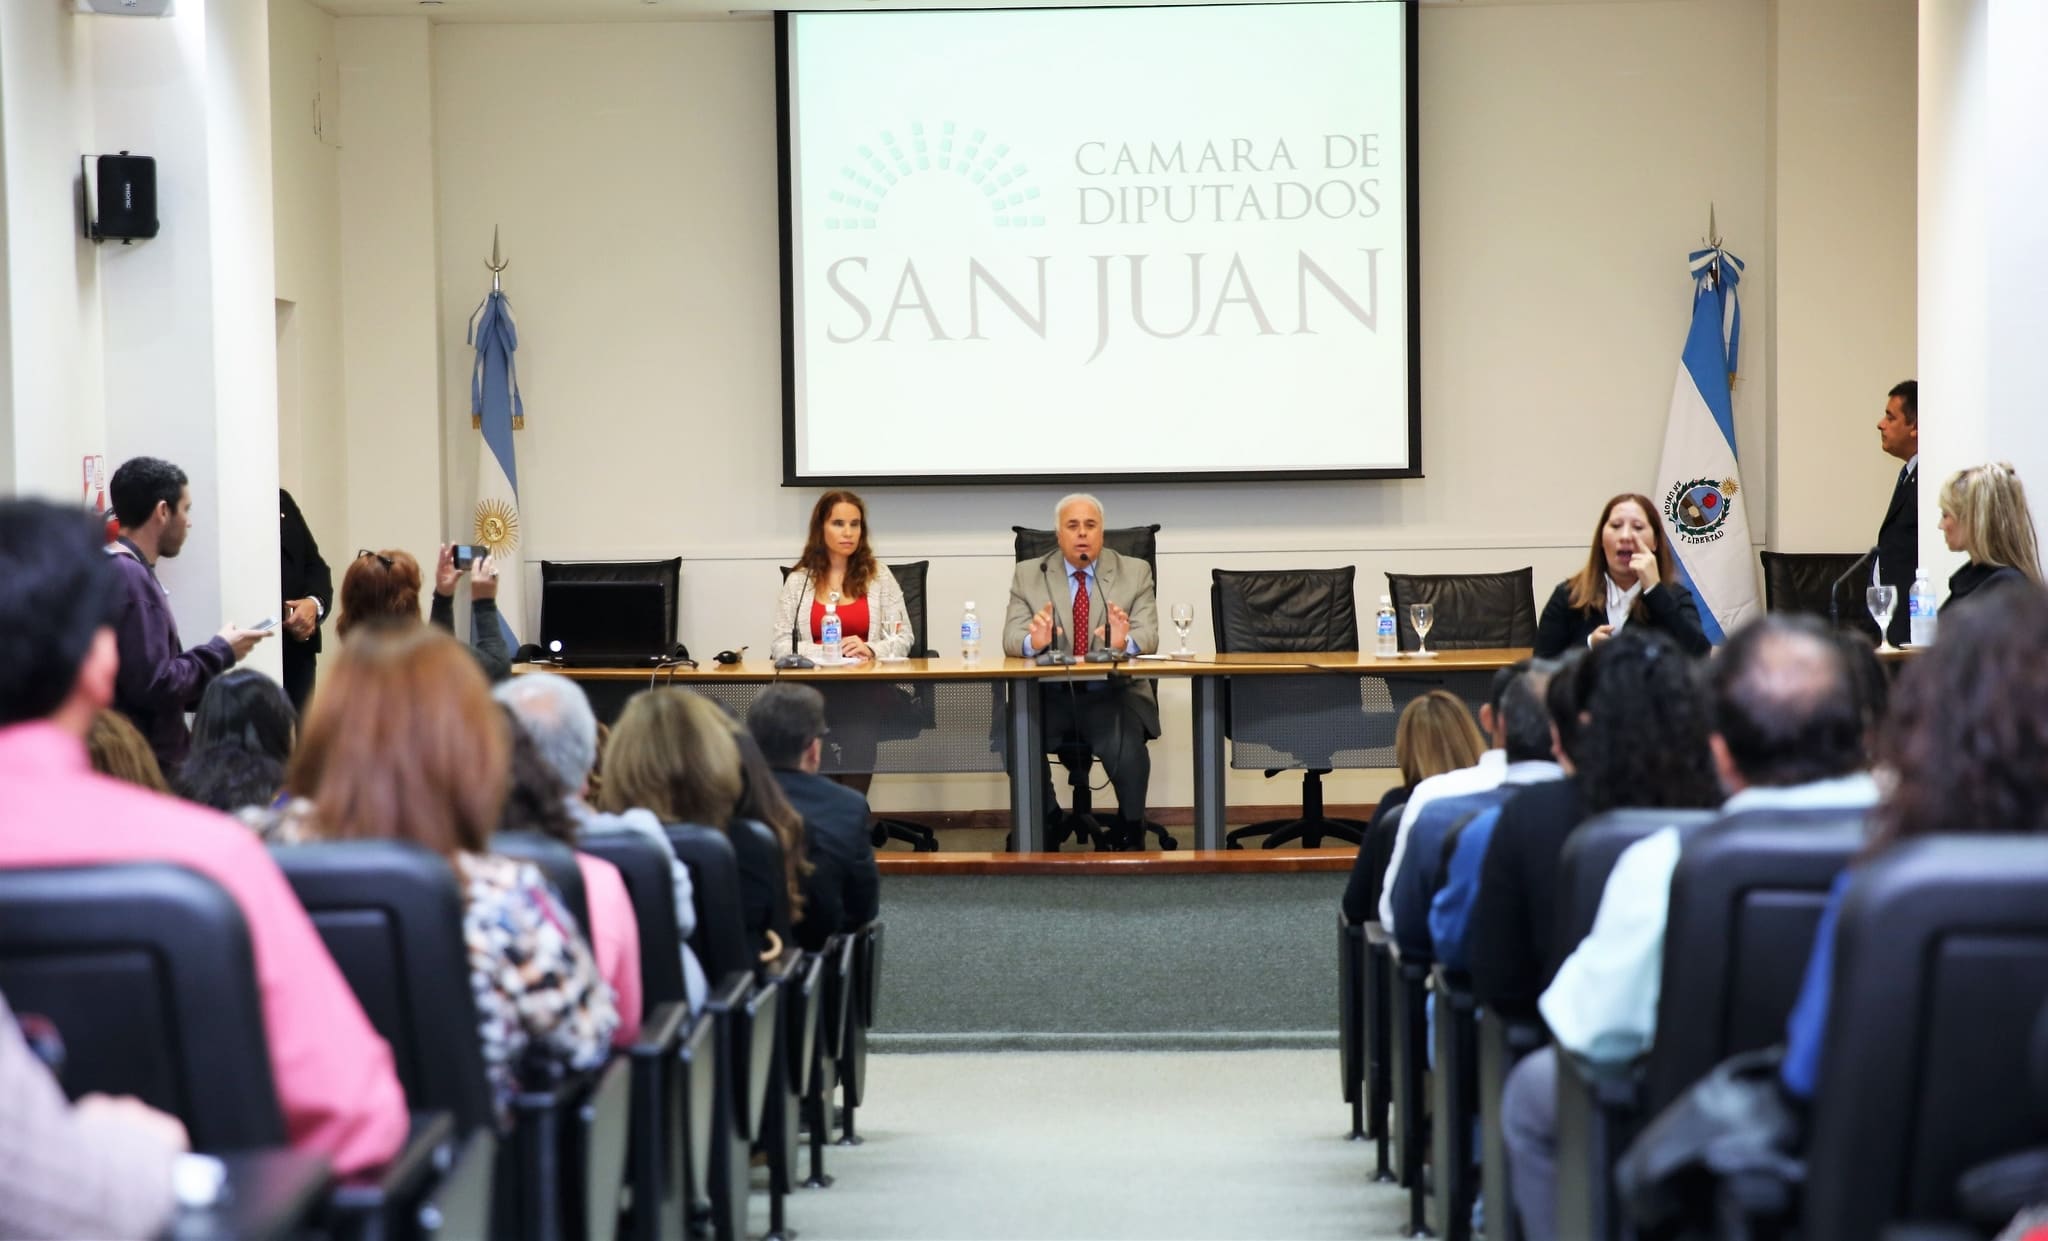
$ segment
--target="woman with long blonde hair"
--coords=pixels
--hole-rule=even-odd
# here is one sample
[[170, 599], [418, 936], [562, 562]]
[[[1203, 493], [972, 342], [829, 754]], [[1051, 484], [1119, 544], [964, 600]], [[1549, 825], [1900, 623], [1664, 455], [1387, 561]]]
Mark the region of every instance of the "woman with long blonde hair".
[[1939, 495], [1940, 527], [1949, 550], [1967, 553], [1970, 561], [1950, 577], [1948, 603], [1955, 603], [1991, 588], [2019, 582], [2042, 583], [2037, 537], [2024, 489], [2015, 468], [2008, 462], [1993, 462], [1960, 470], [1945, 482]]

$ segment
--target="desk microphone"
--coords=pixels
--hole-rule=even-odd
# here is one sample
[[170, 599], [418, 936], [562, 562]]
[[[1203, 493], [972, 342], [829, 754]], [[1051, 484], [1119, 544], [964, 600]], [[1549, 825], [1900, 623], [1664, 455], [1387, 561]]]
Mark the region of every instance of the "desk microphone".
[[[1067, 666], [1075, 662], [1068, 643], [1063, 641], [1063, 632], [1058, 607], [1054, 604], [1053, 611], [1054, 633], [1051, 647], [1037, 655], [1035, 662], [1038, 666]], [[1041, 575], [1047, 587], [1049, 604], [1057, 598], [1052, 589], [1048, 562], [1041, 560]]]
[[804, 614], [804, 591], [814, 587], [810, 575], [805, 572], [805, 584], [801, 586], [796, 614], [792, 618], [791, 635], [791, 651], [775, 659], [774, 668], [778, 670], [793, 669], [811, 669], [817, 666], [814, 661], [802, 654], [798, 637], [800, 620]]
[[[1123, 657], [1123, 652], [1113, 647], [1111, 639], [1110, 603], [1105, 593], [1098, 591], [1102, 596], [1103, 638], [1101, 645], [1092, 648], [1085, 657], [1087, 663], [1107, 663], [1113, 666]], [[1084, 553], [1082, 557], [1082, 564], [1085, 569], [1091, 557]]]
[[[1830, 629], [1839, 628], [1838, 601], [1839, 587], [1857, 573], [1857, 571], [1879, 554], [1881, 548], [1874, 546], [1859, 556], [1830, 586], [1829, 609]], [[1881, 633], [1880, 641], [1884, 640]]]

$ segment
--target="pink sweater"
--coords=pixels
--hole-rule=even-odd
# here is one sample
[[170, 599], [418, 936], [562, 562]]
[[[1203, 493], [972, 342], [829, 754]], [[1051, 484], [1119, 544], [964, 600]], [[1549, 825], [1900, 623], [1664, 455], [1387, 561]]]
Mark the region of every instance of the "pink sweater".
[[32, 723], [0, 728], [0, 867], [20, 869], [147, 861], [179, 864], [219, 882], [239, 903], [249, 929], [275, 1084], [292, 1146], [323, 1153], [342, 1175], [384, 1164], [400, 1149], [408, 1130], [408, 1112], [389, 1049], [374, 1030], [279, 869], [254, 834], [219, 814], [92, 773], [82, 740], [50, 724]]
[[583, 878], [592, 926], [586, 929], [599, 974], [612, 986], [619, 1020], [612, 1045], [627, 1046], [637, 1037], [643, 1014], [640, 951], [637, 917], [620, 872], [608, 861], [579, 851], [576, 856]]

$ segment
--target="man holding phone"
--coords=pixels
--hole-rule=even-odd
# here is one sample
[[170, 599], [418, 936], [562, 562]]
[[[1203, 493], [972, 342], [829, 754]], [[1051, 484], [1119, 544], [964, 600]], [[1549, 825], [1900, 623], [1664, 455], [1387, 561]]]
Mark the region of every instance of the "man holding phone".
[[121, 583], [114, 620], [119, 658], [113, 705], [145, 736], [165, 773], [172, 773], [190, 748], [190, 732], [185, 719], [213, 678], [244, 658], [269, 631], [226, 625], [210, 640], [189, 650], [183, 649], [165, 590], [154, 573], [158, 558], [178, 556], [190, 531], [191, 496], [187, 476], [179, 467], [159, 459], [139, 456], [120, 465], [108, 487], [120, 535], [108, 549]]

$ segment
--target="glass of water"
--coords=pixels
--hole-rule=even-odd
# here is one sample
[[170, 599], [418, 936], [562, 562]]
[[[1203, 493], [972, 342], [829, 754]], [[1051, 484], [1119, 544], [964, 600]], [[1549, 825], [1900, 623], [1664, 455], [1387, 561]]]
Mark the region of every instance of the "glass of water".
[[912, 648], [914, 644], [911, 630], [906, 621], [898, 619], [889, 628], [890, 647], [903, 653], [881, 656], [877, 656], [880, 662], [902, 662], [918, 654]]
[[1434, 621], [1433, 605], [1426, 603], [1416, 603], [1409, 606], [1409, 618], [1418, 638], [1418, 648], [1413, 656], [1417, 658], [1434, 658], [1437, 653], [1426, 650], [1426, 639]]
[[1880, 640], [1879, 650], [1889, 651], [1898, 649], [1889, 642], [1888, 627], [1896, 605], [1897, 591], [1894, 585], [1884, 584], [1868, 587], [1866, 593], [1867, 607], [1879, 630]]
[[1170, 616], [1179, 636], [1179, 646], [1171, 654], [1177, 657], [1189, 657], [1195, 654], [1188, 645], [1188, 638], [1193, 619], [1193, 609], [1188, 603], [1177, 603], [1171, 606]]

